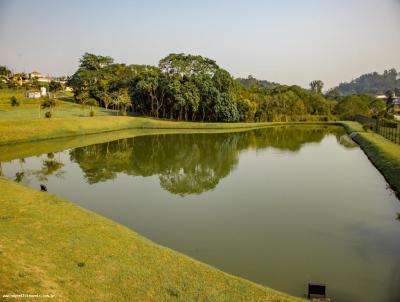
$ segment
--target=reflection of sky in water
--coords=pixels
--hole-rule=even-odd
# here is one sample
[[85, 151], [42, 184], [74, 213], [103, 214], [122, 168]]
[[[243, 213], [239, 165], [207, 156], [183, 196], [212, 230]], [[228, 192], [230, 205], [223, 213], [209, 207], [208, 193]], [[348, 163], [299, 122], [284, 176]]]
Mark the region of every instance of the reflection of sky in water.
[[328, 292], [333, 301], [399, 301], [399, 286], [400, 222], [395, 220], [396, 212], [400, 212], [398, 200], [386, 187], [386, 183], [361, 150], [348, 139], [341, 128], [312, 128], [277, 128], [230, 134], [167, 135], [140, 137], [64, 151], [55, 154], [26, 158], [24, 163], [16, 160], [2, 164], [3, 174], [14, 179], [17, 172], [25, 172], [22, 183], [36, 188], [44, 182], [50, 191], [134, 229], [148, 238], [229, 272], [300, 296], [304, 293], [308, 281], [328, 283]]

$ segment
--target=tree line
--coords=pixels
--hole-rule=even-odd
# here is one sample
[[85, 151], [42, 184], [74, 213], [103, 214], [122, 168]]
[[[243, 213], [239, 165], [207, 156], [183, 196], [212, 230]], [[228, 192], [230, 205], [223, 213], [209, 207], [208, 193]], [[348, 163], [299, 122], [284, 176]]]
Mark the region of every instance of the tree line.
[[81, 59], [79, 68], [70, 78], [67, 84], [73, 88], [76, 101], [84, 103], [88, 101], [95, 102], [106, 108], [122, 109], [123, 113], [132, 112], [157, 118], [192, 121], [222, 122], [279, 121], [326, 120], [331, 118], [334, 102], [325, 98], [322, 94], [323, 83], [319, 80], [313, 83], [314, 90], [307, 90], [297, 86], [286, 86], [277, 84], [269, 85], [249, 79], [244, 86], [241, 80], [236, 80], [225, 70], [218, 66], [215, 61], [204, 57], [187, 54], [171, 54], [160, 60], [158, 66], [138, 65], [127, 65], [117, 63], [110, 57], [85, 53]]
[[[128, 65], [114, 62], [111, 57], [85, 53], [80, 60], [79, 68], [67, 81], [67, 85], [73, 88], [74, 97], [77, 102], [90, 107], [91, 115], [94, 115], [93, 107], [98, 106], [114, 109], [123, 114], [132, 113], [164, 119], [213, 122], [312, 121], [323, 121], [337, 119], [350, 119], [359, 114], [370, 116], [384, 116], [393, 113], [393, 92], [389, 91], [386, 101], [367, 94], [344, 95], [339, 89], [332, 89], [323, 94], [324, 83], [319, 80], [312, 81], [308, 90], [295, 85], [290, 86], [256, 79], [250, 75], [247, 79], [235, 79], [225, 70], [218, 66], [215, 61], [198, 55], [182, 54], [171, 54], [160, 60], [158, 66], [140, 65]], [[4, 77], [10, 76], [11, 72], [5, 67], [1, 67], [0, 74]], [[55, 91], [60, 88], [55, 81], [49, 85], [49, 89]], [[393, 70], [386, 72], [386, 77], [392, 79], [395, 73]]]

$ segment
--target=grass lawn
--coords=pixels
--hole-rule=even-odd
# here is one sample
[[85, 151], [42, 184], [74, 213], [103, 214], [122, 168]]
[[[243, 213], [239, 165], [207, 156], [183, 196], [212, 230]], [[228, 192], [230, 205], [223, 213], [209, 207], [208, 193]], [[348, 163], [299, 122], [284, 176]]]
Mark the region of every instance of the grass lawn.
[[[4, 121], [35, 119], [44, 118], [45, 110], [39, 110], [40, 104], [44, 99], [30, 99], [26, 97], [27, 90], [23, 89], [0, 89], [0, 120]], [[57, 105], [53, 110], [53, 117], [59, 118], [72, 117], [84, 117], [89, 115], [89, 109], [73, 102], [72, 92], [58, 92], [56, 95]], [[96, 115], [116, 115], [115, 111], [111, 110], [106, 110], [103, 108], [95, 108]], [[10, 104], [10, 100], [11, 96], [15, 96], [19, 102], [21, 106], [12, 107]]]
[[343, 124], [349, 133], [354, 133], [352, 137], [360, 146], [372, 162], [383, 175], [400, 198], [400, 146], [371, 131], [365, 131], [359, 123], [355, 122], [343, 122]]
[[246, 301], [302, 301], [302, 300], [227, 274], [148, 240], [129, 229], [50, 194], [35, 191], [0, 177], [0, 235], [0, 301], [15, 300], [2, 298], [3, 294], [55, 294], [55, 301]]

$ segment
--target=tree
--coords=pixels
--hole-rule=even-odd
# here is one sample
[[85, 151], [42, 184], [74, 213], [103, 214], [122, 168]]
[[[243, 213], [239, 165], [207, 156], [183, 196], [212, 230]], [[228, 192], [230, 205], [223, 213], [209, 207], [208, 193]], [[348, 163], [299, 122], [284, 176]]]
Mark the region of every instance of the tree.
[[57, 104], [55, 100], [53, 99], [48, 98], [41, 103], [40, 107], [43, 109], [47, 109], [50, 110], [46, 112], [46, 117], [50, 118], [51, 117], [53, 112], [53, 108], [56, 107]]
[[8, 78], [10, 77], [12, 73], [11, 72], [6, 66], [0, 66], [0, 76], [4, 76]]
[[359, 96], [348, 96], [343, 99], [343, 100], [339, 102], [335, 108], [336, 113], [342, 118], [347, 119], [352, 119], [357, 115], [366, 115], [366, 116], [370, 115], [370, 109], [368, 104], [369, 103], [365, 101]]
[[395, 95], [393, 91], [391, 90], [389, 90], [385, 92], [386, 100], [386, 113], [389, 113], [394, 106], [394, 99]]
[[329, 90], [325, 95], [326, 98], [332, 100], [339, 101], [341, 96], [341, 94], [339, 90], [335, 88], [333, 88]]
[[91, 70], [100, 70], [100, 69], [105, 67], [111, 65], [114, 61], [111, 57], [92, 54], [90, 53], [85, 53], [80, 60], [80, 67], [84, 69]]
[[15, 96], [12, 96], [10, 99], [10, 105], [13, 107], [17, 107], [21, 104], [20, 103]]
[[102, 92], [100, 96], [101, 101], [103, 102], [104, 106], [106, 109], [107, 111], [108, 109], [108, 107], [113, 103], [113, 99], [112, 95], [108, 92]]
[[113, 105], [114, 103], [117, 107], [117, 110], [123, 114], [121, 115], [126, 115], [127, 109], [132, 107], [132, 103], [127, 89], [120, 89], [122, 90], [115, 91], [113, 94]]
[[321, 80], [315, 80], [311, 82], [310, 85], [311, 90], [313, 93], [320, 94], [322, 93], [322, 91], [324, 84]]
[[53, 97], [55, 97], [56, 93], [57, 92], [63, 90], [63, 88], [62, 84], [58, 81], [54, 81], [52, 80], [49, 84], [49, 92], [52, 92], [53, 93]]
[[85, 106], [89, 107], [90, 111], [89, 112], [90, 116], [94, 116], [94, 112], [93, 108], [94, 106], [98, 106], [98, 104], [97, 100], [92, 97], [86, 92], [84, 93], [82, 93], [76, 97], [77, 102], [84, 106]]

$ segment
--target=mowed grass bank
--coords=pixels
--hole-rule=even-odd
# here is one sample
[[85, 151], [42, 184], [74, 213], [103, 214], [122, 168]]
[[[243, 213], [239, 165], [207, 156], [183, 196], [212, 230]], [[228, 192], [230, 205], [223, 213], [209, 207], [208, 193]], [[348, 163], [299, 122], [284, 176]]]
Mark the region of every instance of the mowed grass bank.
[[174, 121], [160, 120], [142, 117], [120, 116], [96, 116], [92, 117], [73, 117], [42, 119], [20, 119], [9, 121], [0, 120], [0, 145], [65, 137], [90, 134], [111, 131], [131, 129], [234, 129], [255, 128], [280, 125], [313, 124], [338, 124], [335, 122], [315, 122], [293, 123], [232, 123], [210, 123], [194, 122]]
[[396, 144], [373, 132], [364, 130], [361, 124], [354, 122], [341, 122], [349, 134], [353, 133], [352, 136], [353, 140], [358, 143], [370, 160], [383, 175], [397, 195], [400, 199], [400, 145]]
[[9, 301], [2, 295], [15, 293], [40, 294], [55, 294], [54, 301], [245, 301], [304, 301], [228, 274], [150, 241], [129, 229], [77, 206], [53, 195], [32, 190], [0, 177], [0, 254], [0, 300]]
[[[45, 99], [30, 99], [26, 97], [27, 90], [23, 89], [0, 89], [0, 120], [3, 121], [26, 120], [33, 119], [44, 119], [44, 114], [48, 110], [40, 109], [40, 104]], [[70, 117], [89, 117], [89, 109], [81, 105], [74, 102], [72, 92], [57, 92], [55, 100], [57, 105], [52, 111], [53, 117], [61, 118]], [[95, 114], [100, 116], [105, 115], [116, 115], [116, 112], [112, 110], [107, 110], [99, 107], [95, 109]], [[13, 95], [16, 97], [20, 105], [13, 107], [10, 103], [10, 99]]]

